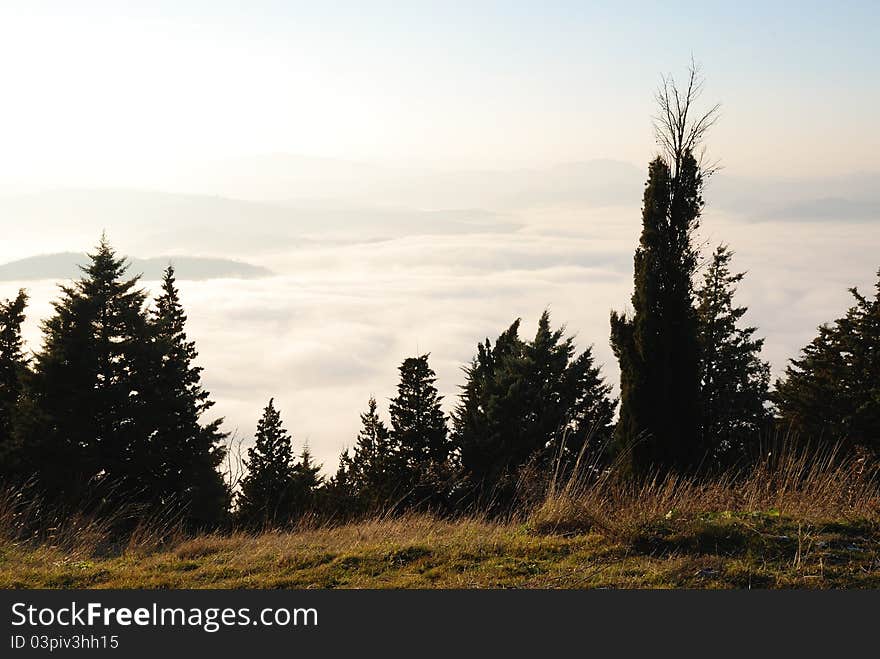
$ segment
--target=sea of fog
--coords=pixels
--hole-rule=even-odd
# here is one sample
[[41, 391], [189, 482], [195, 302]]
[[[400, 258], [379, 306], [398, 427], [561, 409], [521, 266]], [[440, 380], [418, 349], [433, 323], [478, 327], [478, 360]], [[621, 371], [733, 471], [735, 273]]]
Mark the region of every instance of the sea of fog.
[[[57, 251], [84, 251], [96, 242], [103, 228], [120, 252], [138, 257], [206, 256], [231, 258], [270, 270], [270, 275], [243, 279], [227, 277], [180, 281], [181, 294], [189, 316], [188, 334], [197, 341], [204, 380], [228, 429], [249, 438], [266, 401], [273, 396], [299, 451], [304, 441], [331, 472], [341, 449], [353, 445], [368, 397], [375, 395], [387, 415], [387, 400], [394, 395], [398, 365], [407, 356], [429, 352], [448, 411], [454, 408], [463, 371], [479, 340], [493, 338], [520, 316], [523, 334], [532, 333], [540, 312], [549, 307], [554, 324], [564, 324], [581, 348], [591, 345], [607, 379], [616, 385], [619, 373], [608, 343], [608, 312], [627, 309], [632, 285], [632, 255], [640, 231], [639, 183], [636, 179], [631, 200], [550, 198], [501, 203], [491, 209], [454, 211], [351, 202], [337, 207], [325, 200], [304, 205], [140, 193], [59, 193], [52, 197], [0, 198], [0, 209], [8, 219], [25, 218], [0, 248], [0, 262]], [[814, 336], [817, 325], [840, 316], [850, 303], [849, 286], [872, 290], [880, 262], [880, 233], [877, 222], [863, 217], [792, 218], [790, 213], [763, 214], [753, 208], [709, 204], [698, 236], [707, 253], [721, 241], [735, 250], [734, 268], [748, 273], [739, 290], [738, 301], [750, 309], [745, 321], [758, 327], [775, 374]], [[58, 291], [54, 280], [0, 281], [0, 299], [24, 286], [31, 296], [25, 337], [31, 350], [40, 348], [40, 320], [48, 316]], [[156, 281], [143, 281], [145, 288], [156, 290]]]

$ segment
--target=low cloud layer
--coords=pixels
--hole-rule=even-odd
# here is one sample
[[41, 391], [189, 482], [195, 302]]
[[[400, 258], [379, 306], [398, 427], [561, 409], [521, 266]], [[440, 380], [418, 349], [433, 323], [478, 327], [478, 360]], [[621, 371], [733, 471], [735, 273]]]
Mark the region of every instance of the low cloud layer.
[[[522, 334], [533, 333], [539, 313], [549, 307], [554, 324], [565, 324], [581, 348], [591, 345], [607, 379], [616, 385], [618, 373], [608, 342], [609, 310], [627, 310], [632, 287], [632, 256], [640, 230], [639, 198], [607, 206], [560, 198], [555, 203], [466, 212], [394, 209], [386, 218], [375, 208], [345, 230], [348, 205], [335, 209], [324, 203], [316, 216], [337, 219], [289, 227], [280, 219], [229, 222], [225, 230], [243, 235], [241, 242], [220, 243], [206, 236], [204, 253], [246, 261], [273, 271], [274, 277], [180, 282], [189, 318], [189, 332], [197, 342], [205, 382], [217, 402], [215, 413], [226, 418], [226, 428], [251, 437], [263, 405], [274, 395], [299, 450], [305, 440], [330, 470], [341, 449], [353, 444], [368, 396], [375, 395], [385, 409], [397, 383], [397, 367], [405, 357], [429, 351], [448, 410], [454, 406], [463, 377], [461, 369], [472, 356], [478, 340], [494, 338], [517, 317], [523, 318]], [[817, 325], [840, 316], [851, 303], [848, 286], [873, 287], [879, 263], [880, 235], [861, 214], [817, 222], [815, 217], [768, 217], [757, 212], [766, 200], [744, 201], [741, 210], [732, 210], [722, 189], [715, 204], [712, 187], [700, 237], [707, 253], [721, 241], [735, 249], [734, 269], [749, 271], [737, 297], [751, 309], [746, 319], [766, 338], [765, 355], [778, 375], [789, 358], [814, 336]], [[20, 285], [28, 288], [32, 299], [26, 335], [32, 350], [40, 345], [39, 320], [48, 316], [58, 289], [49, 281], [0, 282], [0, 297], [11, 296]], [[148, 255], [145, 242], [137, 252], [139, 234], [150, 236], [157, 254], [183, 249], [171, 234], [156, 242], [156, 224], [137, 221], [104, 227], [120, 250]], [[201, 215], [181, 224], [178, 233], [197, 241], [198, 228], [211, 223]], [[74, 233], [80, 245], [94, 243], [99, 235], [90, 227]], [[252, 227], [278, 237], [255, 244], [247, 239]], [[155, 280], [143, 284], [155, 291]]]

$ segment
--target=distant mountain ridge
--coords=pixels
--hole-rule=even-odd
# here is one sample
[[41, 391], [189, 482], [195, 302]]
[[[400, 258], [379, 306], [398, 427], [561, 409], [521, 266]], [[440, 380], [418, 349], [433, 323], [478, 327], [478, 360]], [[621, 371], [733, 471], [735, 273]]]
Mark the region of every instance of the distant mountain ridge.
[[[226, 278], [243, 279], [252, 279], [272, 276], [272, 272], [265, 268], [247, 263], [229, 259], [181, 256], [147, 258], [129, 258], [129, 271], [130, 275], [140, 274], [144, 280], [159, 280], [168, 264], [174, 265], [177, 278], [181, 280], [202, 280]], [[79, 266], [88, 262], [88, 255], [74, 252], [58, 253], [34, 256], [10, 262], [0, 265], [0, 281], [35, 280], [68, 280], [78, 278], [81, 273]]]
[[[56, 189], [0, 198], [0, 218], [17, 226], [16, 238], [28, 245], [26, 252], [5, 250], [5, 259], [11, 259], [19, 253], [35, 253], [39, 248], [49, 253], [64, 251], [71, 240], [81, 240], [84, 235], [100, 236], [105, 229], [111, 241], [133, 245], [149, 253], [181, 252], [186, 253], [206, 253], [250, 259], [256, 254], [294, 249], [320, 241], [356, 241], [411, 236], [509, 232], [520, 227], [510, 215], [473, 208], [444, 210], [385, 207], [321, 201], [272, 203], [215, 196], [121, 189]], [[46, 234], [54, 241], [44, 248], [40, 247]]]

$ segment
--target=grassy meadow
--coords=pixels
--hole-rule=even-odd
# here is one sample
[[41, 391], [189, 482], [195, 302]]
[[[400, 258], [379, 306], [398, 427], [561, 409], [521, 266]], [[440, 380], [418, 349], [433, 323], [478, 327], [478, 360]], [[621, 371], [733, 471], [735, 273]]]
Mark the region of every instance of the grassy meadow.
[[747, 474], [698, 481], [668, 476], [636, 484], [608, 472], [596, 477], [549, 485], [543, 498], [500, 521], [479, 515], [448, 519], [426, 514], [387, 515], [345, 524], [303, 522], [292, 529], [188, 535], [149, 521], [124, 537], [115, 536], [108, 521], [76, 515], [54, 516], [11, 493], [4, 499], [0, 516], [0, 587], [17, 588], [880, 588], [880, 494], [874, 470], [858, 459], [838, 459], [832, 453], [764, 461]]

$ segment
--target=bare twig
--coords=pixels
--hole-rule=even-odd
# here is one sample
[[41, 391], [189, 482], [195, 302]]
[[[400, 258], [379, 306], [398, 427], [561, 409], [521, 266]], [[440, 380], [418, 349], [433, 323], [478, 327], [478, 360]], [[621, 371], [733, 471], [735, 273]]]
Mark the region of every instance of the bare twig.
[[687, 82], [681, 90], [672, 75], [661, 76], [661, 84], [656, 93], [655, 98], [658, 105], [658, 112], [653, 119], [655, 138], [663, 156], [670, 168], [673, 176], [678, 176], [685, 155], [689, 153], [696, 155], [703, 177], [708, 178], [720, 168], [718, 162], [707, 161], [705, 157], [705, 149], [700, 147], [707, 132], [718, 121], [721, 105], [717, 103], [699, 115], [694, 107], [703, 90], [704, 79], [697, 64], [692, 60], [688, 70]]

